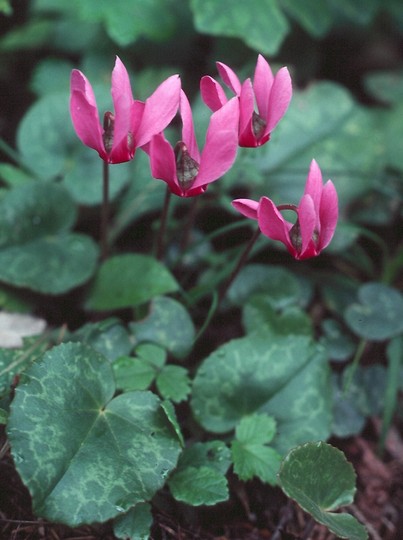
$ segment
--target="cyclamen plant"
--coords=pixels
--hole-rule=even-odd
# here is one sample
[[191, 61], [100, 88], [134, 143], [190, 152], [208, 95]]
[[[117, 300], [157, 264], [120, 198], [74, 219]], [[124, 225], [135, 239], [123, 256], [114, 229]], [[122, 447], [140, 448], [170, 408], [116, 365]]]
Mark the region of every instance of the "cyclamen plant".
[[[132, 160], [139, 148], [148, 156], [152, 178], [166, 182], [167, 194], [161, 216], [157, 258], [163, 260], [163, 237], [171, 194], [184, 199], [202, 196], [210, 184], [217, 182], [235, 163], [238, 147], [258, 149], [269, 142], [272, 133], [286, 112], [292, 96], [291, 76], [285, 66], [274, 75], [267, 61], [259, 54], [253, 78], [242, 82], [229, 66], [217, 62], [218, 72], [233, 96], [228, 98], [221, 84], [207, 75], [200, 80], [202, 100], [212, 110], [202, 150], [197, 143], [191, 105], [176, 74], [168, 78], [143, 102], [134, 99], [127, 70], [120, 59], [116, 57], [111, 86], [113, 112], [105, 111], [102, 124], [91, 84], [79, 69], [71, 73], [70, 114], [79, 140], [98, 153], [103, 163], [103, 200], [101, 222], [101, 256], [103, 260], [85, 308], [101, 312], [153, 303], [147, 322], [135, 318], [129, 324], [132, 336], [114, 320], [105, 320], [104, 335], [91, 335], [92, 329], [81, 329], [43, 355], [42, 360], [27, 370], [23, 383], [17, 388], [8, 428], [13, 455], [22, 478], [31, 492], [37, 514], [70, 525], [114, 520], [114, 532], [119, 538], [146, 537], [152, 520], [150, 501], [164, 485], [176, 500], [195, 505], [212, 505], [229, 498], [226, 474], [230, 466], [242, 481], [256, 477], [272, 485], [277, 485], [316, 519], [344, 538], [366, 539], [366, 533], [352, 516], [330, 512], [353, 500], [355, 475], [342, 453], [324, 442], [311, 441], [311, 426], [304, 425], [305, 407], [320, 418], [312, 429], [318, 439], [329, 437], [329, 403], [318, 413], [322, 404], [319, 392], [314, 406], [303, 396], [304, 388], [316, 380], [326, 394], [328, 375], [324, 353], [306, 336], [263, 336], [257, 332], [252, 339], [239, 338], [221, 346], [199, 366], [193, 380], [189, 404], [193, 417], [205, 431], [202, 441], [185, 441], [173, 405], [188, 398], [191, 382], [185, 367], [167, 363], [167, 353], [180, 360], [188, 355], [240, 273], [260, 232], [269, 238], [283, 243], [293, 259], [302, 260], [318, 256], [332, 241], [338, 218], [338, 195], [331, 179], [323, 184], [321, 170], [315, 160], [311, 162], [304, 192], [298, 205], [293, 201], [278, 205], [265, 195], [258, 201], [240, 197], [231, 203], [240, 214], [257, 222], [258, 227], [220, 291], [199, 334], [194, 336], [193, 324], [184, 306], [164, 295], [181, 289], [167, 267], [150, 256], [134, 254], [108, 256], [108, 166]], [[178, 142], [172, 146], [164, 132], [177, 115], [182, 125]], [[163, 318], [178, 321], [179, 333], [168, 340]], [[150, 336], [150, 327], [155, 324], [161, 343], [155, 344]], [[295, 376], [300, 382], [287, 393], [284, 388]], [[330, 468], [334, 465], [339, 483], [335, 489]], [[288, 221], [281, 212], [292, 210], [296, 220]], [[40, 442], [50, 441], [42, 453]], [[246, 379], [250, 389], [241, 386]]]

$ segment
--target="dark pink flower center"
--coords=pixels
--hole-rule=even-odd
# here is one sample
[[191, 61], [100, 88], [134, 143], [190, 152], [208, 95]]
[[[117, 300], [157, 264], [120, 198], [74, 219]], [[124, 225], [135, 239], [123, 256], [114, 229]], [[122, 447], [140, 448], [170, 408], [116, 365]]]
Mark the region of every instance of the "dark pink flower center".
[[199, 164], [190, 156], [186, 145], [182, 141], [178, 141], [174, 149], [176, 164], [176, 169], [178, 181], [181, 188], [185, 191], [189, 189], [192, 185], [194, 181], [197, 176], [199, 169]]

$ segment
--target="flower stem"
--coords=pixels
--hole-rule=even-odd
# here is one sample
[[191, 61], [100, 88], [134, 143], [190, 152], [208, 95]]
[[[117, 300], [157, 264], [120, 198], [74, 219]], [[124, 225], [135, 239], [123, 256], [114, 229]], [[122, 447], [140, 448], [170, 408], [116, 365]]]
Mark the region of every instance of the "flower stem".
[[103, 261], [107, 259], [108, 255], [108, 236], [109, 214], [109, 164], [105, 161], [103, 161], [103, 193], [101, 215], [101, 229], [100, 233], [101, 253], [101, 260]]
[[167, 187], [161, 216], [160, 223], [159, 231], [157, 241], [157, 259], [160, 260], [163, 258], [164, 252], [164, 242], [166, 230], [167, 220], [169, 208], [171, 197], [171, 190]]
[[196, 215], [196, 211], [199, 197], [193, 197], [190, 204], [190, 208], [188, 214], [181, 241], [180, 250], [182, 254], [186, 251], [187, 247], [188, 247], [191, 236], [191, 231], [192, 231]]
[[258, 238], [260, 234], [260, 230], [258, 227], [246, 246], [239, 259], [236, 266], [229, 277], [227, 281], [221, 290], [218, 297], [217, 308], [224, 298], [228, 290], [241, 270], [245, 264], [252, 249]]
[[202, 327], [199, 331], [195, 339], [195, 343], [202, 336], [210, 324], [227, 292], [233, 282], [245, 264], [252, 249], [260, 234], [260, 229], [258, 228], [254, 233], [241, 255], [234, 269], [223, 287], [218, 294], [214, 291], [211, 306], [207, 317]]

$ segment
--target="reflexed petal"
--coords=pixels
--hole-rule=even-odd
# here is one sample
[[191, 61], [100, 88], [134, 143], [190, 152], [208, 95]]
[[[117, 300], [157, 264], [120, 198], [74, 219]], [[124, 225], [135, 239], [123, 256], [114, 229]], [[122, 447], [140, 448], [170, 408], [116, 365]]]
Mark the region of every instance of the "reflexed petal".
[[97, 150], [102, 159], [107, 160], [107, 155], [105, 151], [102, 136], [102, 129], [100, 124], [97, 106], [94, 94], [91, 85], [85, 76], [78, 70], [73, 70], [71, 76], [70, 112], [73, 125], [78, 136], [85, 145]]
[[232, 206], [243, 215], [246, 217], [257, 220], [258, 218], [258, 212], [259, 202], [248, 199], [237, 199], [232, 201]]
[[130, 145], [130, 138], [129, 134], [132, 130], [131, 122], [132, 116], [131, 112], [133, 100], [133, 96], [128, 73], [124, 65], [120, 59], [116, 57], [115, 66], [112, 73], [112, 88], [111, 92], [114, 105], [115, 119], [114, 126], [112, 150], [110, 154], [110, 162], [121, 162], [130, 160], [133, 156], [134, 152], [134, 142], [132, 137]]
[[146, 100], [141, 123], [135, 134], [135, 147], [142, 146], [148, 142], [152, 136], [163, 131], [173, 118], [178, 111], [181, 85], [179, 75], [173, 75], [160, 84], [151, 96]]
[[180, 101], [180, 113], [182, 120], [183, 127], [182, 128], [182, 141], [184, 142], [191, 157], [193, 159], [200, 164], [200, 155], [195, 135], [194, 128], [192, 113], [191, 109], [190, 104], [183, 90], [181, 90]]
[[153, 177], [165, 181], [168, 185], [171, 191], [178, 195], [182, 194], [177, 181], [176, 174], [176, 167], [174, 151], [169, 143], [162, 134], [158, 134], [153, 136], [148, 147], [150, 158], [150, 162], [151, 172]]
[[253, 82], [253, 87], [259, 113], [264, 119], [268, 118], [269, 97], [273, 82], [273, 75], [270, 66], [263, 56], [259, 54], [256, 65]]
[[200, 89], [202, 98], [204, 102], [213, 112], [217, 110], [223, 106], [228, 100], [223, 89], [219, 83], [209, 76], [203, 76], [200, 82]]
[[289, 232], [292, 226], [292, 224], [285, 220], [273, 202], [268, 197], [261, 197], [258, 210], [258, 222], [262, 233], [273, 240], [281, 241], [287, 248], [291, 254], [295, 257], [297, 256], [297, 252], [290, 240]]
[[192, 187], [195, 188], [209, 183], [219, 178], [225, 174], [235, 161], [238, 145], [239, 102], [237, 97], [233, 98], [220, 109], [214, 113], [211, 117], [207, 132], [205, 145], [201, 155], [199, 172]]
[[318, 254], [317, 243], [313, 241], [313, 237], [318, 220], [318, 216], [315, 211], [314, 202], [310, 195], [304, 195], [302, 198], [298, 207], [298, 215], [302, 246], [301, 244], [300, 257], [298, 258], [303, 258], [312, 257]]
[[319, 246], [320, 250], [324, 249], [330, 242], [334, 234], [336, 228], [338, 217], [338, 196], [334, 184], [328, 179], [322, 191], [322, 195], [319, 212], [320, 226], [321, 227], [320, 234], [320, 241]]
[[233, 70], [226, 65], [220, 62], [217, 62], [216, 65], [219, 73], [222, 79], [227, 86], [238, 96], [240, 95], [241, 91], [241, 84], [238, 77]]
[[251, 81], [248, 79], [243, 83], [240, 98], [240, 107], [239, 130], [239, 145], [243, 147], [255, 147], [258, 145], [256, 137], [253, 131], [252, 121], [252, 117], [254, 110], [254, 94]]
[[271, 88], [268, 105], [267, 122], [266, 130], [268, 134], [273, 130], [284, 115], [290, 103], [292, 95], [292, 87], [290, 75], [287, 68], [283, 67], [278, 72], [275, 77]]
[[318, 215], [319, 213], [320, 203], [321, 199], [323, 186], [322, 179], [322, 174], [320, 169], [316, 161], [312, 159], [310, 166], [306, 183], [304, 191], [304, 195], [310, 195], [314, 203], [315, 210]]

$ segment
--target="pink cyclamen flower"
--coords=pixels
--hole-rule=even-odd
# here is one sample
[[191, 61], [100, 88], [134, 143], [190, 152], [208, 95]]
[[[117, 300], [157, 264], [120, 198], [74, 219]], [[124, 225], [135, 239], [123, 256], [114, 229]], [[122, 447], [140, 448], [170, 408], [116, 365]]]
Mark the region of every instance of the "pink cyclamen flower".
[[[290, 75], [286, 67], [281, 68], [274, 77], [270, 66], [263, 56], [259, 54], [256, 65], [253, 82], [248, 77], [242, 84], [233, 70], [221, 62], [217, 62], [217, 68], [224, 83], [238, 96], [240, 103], [239, 140], [240, 147], [255, 147], [263, 145], [270, 139], [270, 135], [287, 110], [292, 94], [292, 88]], [[215, 111], [224, 105], [228, 100], [222, 86], [211, 77], [206, 76], [201, 79], [200, 87], [203, 100], [211, 110]], [[257, 113], [255, 109], [255, 103], [257, 107]]]
[[150, 156], [151, 175], [166, 182], [171, 192], [182, 197], [190, 197], [198, 195], [204, 192], [209, 184], [224, 175], [230, 168], [234, 162], [237, 153], [238, 141], [237, 129], [239, 118], [239, 107], [237, 98], [231, 99], [220, 109], [211, 116], [206, 135], [205, 146], [200, 154], [195, 135], [191, 108], [185, 93], [181, 90], [180, 105], [180, 114], [182, 121], [182, 138], [174, 147], [168, 142], [162, 133], [155, 135], [148, 146], [147, 151]]
[[[245, 216], [257, 220], [262, 233], [273, 240], [282, 242], [294, 258], [300, 260], [317, 256], [330, 243], [336, 227], [338, 216], [338, 199], [336, 189], [330, 179], [323, 185], [321, 171], [316, 161], [312, 159], [303, 196], [298, 206], [290, 205], [282, 205], [278, 207], [267, 197], [262, 197], [259, 202], [247, 199], [238, 199], [233, 201], [232, 205]], [[279, 211], [286, 210], [294, 210], [297, 214], [297, 219], [294, 224], [286, 221]]]
[[136, 148], [148, 143], [152, 136], [164, 129], [176, 114], [179, 103], [180, 80], [178, 75], [174, 75], [165, 80], [145, 102], [134, 100], [127, 71], [121, 60], [117, 56], [112, 75], [111, 91], [114, 108], [114, 113], [106, 112], [104, 116], [103, 128], [100, 123], [97, 105], [92, 86], [82, 72], [76, 69], [72, 71], [71, 80], [70, 111], [73, 125], [78, 136], [85, 145], [96, 150], [101, 158], [108, 163], [121, 163], [131, 160], [134, 156]]

